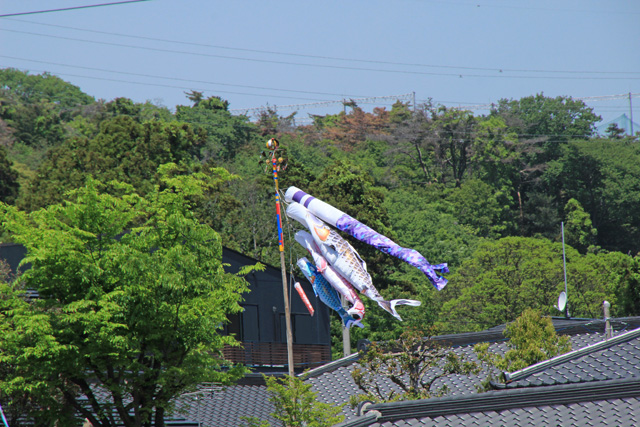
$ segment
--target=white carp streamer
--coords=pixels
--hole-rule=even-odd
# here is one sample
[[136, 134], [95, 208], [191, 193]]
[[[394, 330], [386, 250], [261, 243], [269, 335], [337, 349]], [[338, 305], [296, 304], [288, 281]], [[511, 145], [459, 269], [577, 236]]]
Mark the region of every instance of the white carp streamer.
[[449, 272], [446, 263], [432, 265], [416, 250], [402, 247], [387, 237], [379, 233], [336, 208], [312, 196], [293, 186], [288, 188], [285, 194], [285, 201], [289, 203], [295, 202], [291, 206], [296, 203], [309, 210], [314, 216], [361, 241], [374, 247], [383, 252], [398, 258], [417, 268], [425, 274], [437, 290], [441, 290], [447, 285], [447, 280], [439, 274]]
[[[335, 231], [331, 229], [302, 205], [298, 203], [291, 203], [286, 210], [286, 214], [306, 227], [310, 232], [304, 234], [296, 233], [296, 240], [314, 256], [314, 261], [319, 264], [318, 270], [322, 272], [327, 262], [339, 275], [368, 297], [376, 302], [383, 308], [399, 320], [403, 320], [395, 309], [396, 305], [420, 306], [421, 302], [416, 300], [400, 299], [388, 301], [383, 299], [373, 284], [371, 277], [366, 269], [366, 264], [352, 246]], [[306, 235], [310, 235], [323, 260], [313, 254], [314, 250]]]

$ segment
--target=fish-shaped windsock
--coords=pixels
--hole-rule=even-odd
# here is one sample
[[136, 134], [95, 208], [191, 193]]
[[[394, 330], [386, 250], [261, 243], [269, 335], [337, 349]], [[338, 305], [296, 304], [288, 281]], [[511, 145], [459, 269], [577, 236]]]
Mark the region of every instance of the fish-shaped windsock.
[[416, 250], [402, 247], [387, 237], [379, 233], [345, 213], [328, 204], [309, 195], [296, 187], [288, 187], [284, 196], [287, 203], [296, 202], [301, 204], [317, 217], [340, 230], [345, 232], [357, 239], [374, 247], [383, 252], [398, 258], [419, 269], [426, 275], [436, 289], [441, 290], [446, 286], [447, 280], [439, 274], [449, 273], [446, 263], [432, 265]]
[[339, 314], [345, 326], [349, 328], [353, 326], [364, 327], [359, 320], [350, 315], [342, 306], [337, 292], [317, 270], [316, 267], [306, 258], [305, 257], [298, 259], [297, 264], [303, 274], [311, 284], [316, 295], [323, 303], [335, 311]]
[[298, 203], [291, 203], [286, 212], [288, 216], [296, 220], [307, 227], [321, 254], [336, 271], [362, 293], [379, 304], [383, 308], [399, 320], [403, 320], [395, 309], [395, 305], [405, 305], [418, 306], [422, 303], [416, 300], [402, 299], [388, 301], [383, 299], [373, 284], [371, 277], [366, 269], [366, 264], [352, 246], [336, 232], [328, 227], [304, 207]]
[[333, 268], [320, 253], [310, 233], [300, 230], [295, 235], [295, 239], [301, 246], [305, 247], [314, 260], [315, 267], [332, 288], [345, 298], [352, 306], [346, 312], [356, 320], [362, 320], [365, 313], [365, 308], [352, 284], [339, 274]]

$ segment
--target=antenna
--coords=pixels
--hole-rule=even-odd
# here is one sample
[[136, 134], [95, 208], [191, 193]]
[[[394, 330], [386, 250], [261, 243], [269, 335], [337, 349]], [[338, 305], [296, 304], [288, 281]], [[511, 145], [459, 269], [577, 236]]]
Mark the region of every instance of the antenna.
[[[562, 240], [563, 256], [564, 278], [564, 282], [565, 290], [560, 295], [558, 301], [558, 309], [565, 312], [565, 316], [568, 320], [569, 316], [568, 306], [566, 305], [568, 297], [567, 294], [567, 285], [566, 262], [565, 248], [564, 229], [564, 224], [562, 221], [561, 224]], [[561, 304], [560, 303], [561, 298], [563, 301], [562, 308], [560, 308]]]

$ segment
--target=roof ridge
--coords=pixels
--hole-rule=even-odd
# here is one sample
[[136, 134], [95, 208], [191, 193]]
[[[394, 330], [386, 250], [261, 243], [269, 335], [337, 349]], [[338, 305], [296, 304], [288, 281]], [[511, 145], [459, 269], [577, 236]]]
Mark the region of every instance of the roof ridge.
[[533, 374], [538, 373], [550, 367], [558, 365], [575, 358], [619, 344], [640, 336], [640, 327], [608, 339], [559, 355], [547, 360], [542, 361], [513, 373], [503, 372], [507, 383], [519, 380]]
[[359, 351], [350, 355], [336, 360], [297, 375], [297, 376], [302, 378], [315, 377], [322, 374], [332, 371], [340, 367], [346, 366], [357, 360], [360, 356]]
[[[376, 412], [377, 422], [381, 424], [385, 422], [400, 419], [434, 417], [474, 412], [499, 411], [517, 408], [568, 404], [596, 400], [621, 399], [640, 396], [640, 378], [633, 377], [602, 381], [521, 389], [510, 389], [476, 394], [435, 398], [421, 400], [383, 403], [368, 405], [367, 410]], [[359, 417], [355, 420], [339, 425], [343, 427], [355, 427], [363, 420]]]

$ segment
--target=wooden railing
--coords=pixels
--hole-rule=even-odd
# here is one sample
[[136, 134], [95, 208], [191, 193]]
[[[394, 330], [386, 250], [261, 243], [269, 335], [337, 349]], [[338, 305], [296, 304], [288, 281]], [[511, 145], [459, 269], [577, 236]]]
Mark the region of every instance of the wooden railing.
[[[286, 366], [288, 362], [287, 347], [286, 343], [261, 343], [243, 342], [241, 347], [234, 347], [226, 346], [223, 351], [225, 358], [235, 363], [240, 363], [251, 366], [261, 366], [265, 367], [282, 366]], [[294, 367], [300, 369], [313, 368], [331, 361], [331, 349], [329, 345], [309, 344], [293, 344], [293, 357]]]

